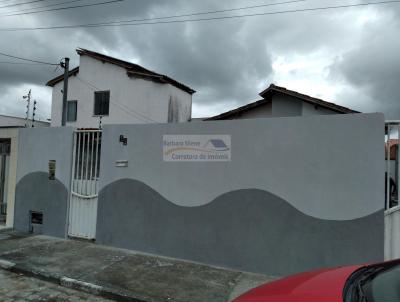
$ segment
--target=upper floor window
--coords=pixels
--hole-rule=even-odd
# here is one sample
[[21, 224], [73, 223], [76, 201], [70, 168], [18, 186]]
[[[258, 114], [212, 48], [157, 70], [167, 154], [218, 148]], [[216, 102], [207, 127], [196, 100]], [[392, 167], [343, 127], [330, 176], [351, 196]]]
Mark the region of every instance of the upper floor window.
[[95, 94], [94, 113], [94, 115], [99, 116], [105, 115], [109, 115], [109, 107], [110, 95], [110, 91], [96, 91]]
[[71, 100], [67, 102], [67, 122], [75, 122], [77, 119], [77, 101], [75, 100]]

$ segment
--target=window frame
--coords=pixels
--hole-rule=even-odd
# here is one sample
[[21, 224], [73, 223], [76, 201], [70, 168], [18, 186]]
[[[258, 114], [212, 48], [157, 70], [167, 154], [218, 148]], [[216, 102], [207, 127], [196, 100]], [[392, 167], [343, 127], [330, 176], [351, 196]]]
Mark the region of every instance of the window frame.
[[[71, 123], [75, 122], [77, 121], [78, 109], [78, 100], [68, 100], [67, 103], [67, 107], [66, 122]], [[70, 115], [69, 112], [70, 114], [69, 107], [70, 109], [69, 105], [74, 103], [75, 105], [75, 118], [74, 120], [70, 120], [69, 115]]]
[[[110, 106], [111, 94], [110, 90], [99, 90], [94, 92], [94, 98], [93, 115], [95, 117], [100, 117], [109, 116], [110, 112]], [[108, 107], [107, 114], [96, 114], [96, 95], [101, 93], [108, 93]]]

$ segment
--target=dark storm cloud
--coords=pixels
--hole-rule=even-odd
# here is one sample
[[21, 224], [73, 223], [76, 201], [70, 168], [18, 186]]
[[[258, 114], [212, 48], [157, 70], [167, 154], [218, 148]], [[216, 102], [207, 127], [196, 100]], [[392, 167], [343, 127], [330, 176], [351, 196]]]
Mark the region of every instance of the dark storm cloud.
[[391, 10], [386, 9], [380, 18], [384, 18], [385, 22], [372, 22], [366, 25], [363, 31], [361, 41], [349, 52], [343, 55], [332, 67], [331, 71], [334, 76], [342, 76], [349, 84], [363, 92], [368, 98], [363, 100], [365, 109], [369, 111], [382, 111], [386, 114], [386, 118], [394, 119], [398, 119], [400, 115], [400, 62], [399, 58], [400, 48], [400, 42], [399, 38], [400, 30], [400, 9], [393, 6]]
[[215, 24], [204, 24], [200, 27], [188, 25], [184, 27], [175, 25], [168, 28], [160, 28], [156, 33], [150, 28], [144, 28], [139, 35], [135, 34], [135, 39], [129, 40], [129, 29], [125, 35], [131, 47], [141, 54], [141, 58], [146, 65], [177, 78], [198, 90], [200, 98], [208, 89], [213, 93], [212, 98], [202, 97], [202, 102], [209, 102], [241, 99], [245, 101], [248, 96], [256, 93], [256, 82], [271, 73], [271, 61], [267, 49], [264, 45], [263, 40], [245, 41], [239, 33], [243, 25], [239, 22], [234, 24], [227, 25], [223, 23]]

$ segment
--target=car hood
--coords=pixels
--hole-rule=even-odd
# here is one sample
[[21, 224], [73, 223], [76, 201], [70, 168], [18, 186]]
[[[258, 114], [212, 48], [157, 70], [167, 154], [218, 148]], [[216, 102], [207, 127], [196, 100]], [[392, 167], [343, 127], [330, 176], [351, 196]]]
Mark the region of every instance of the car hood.
[[263, 285], [252, 290], [237, 298], [234, 302], [322, 302], [343, 302], [343, 289], [346, 282], [350, 275], [363, 266], [352, 266], [321, 270], [308, 272], [295, 275], [273, 282]]

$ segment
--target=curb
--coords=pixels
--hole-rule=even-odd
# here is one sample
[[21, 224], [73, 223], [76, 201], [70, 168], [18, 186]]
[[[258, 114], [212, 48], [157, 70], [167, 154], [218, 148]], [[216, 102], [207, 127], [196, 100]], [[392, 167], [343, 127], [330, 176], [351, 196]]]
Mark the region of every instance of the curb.
[[0, 269], [2, 269], [13, 273], [20, 274], [31, 277], [62, 286], [63, 287], [72, 289], [88, 293], [94, 295], [102, 297], [108, 299], [116, 301], [129, 302], [151, 302], [132, 297], [119, 293], [114, 290], [105, 287], [90, 283], [71, 278], [65, 276], [61, 276], [61, 277], [49, 274], [43, 271], [35, 271], [26, 269], [13, 262], [6, 260], [0, 259]]
[[5, 227], [1, 229], [0, 230], [0, 235], [2, 233], [6, 233], [13, 230], [13, 228], [11, 227]]

